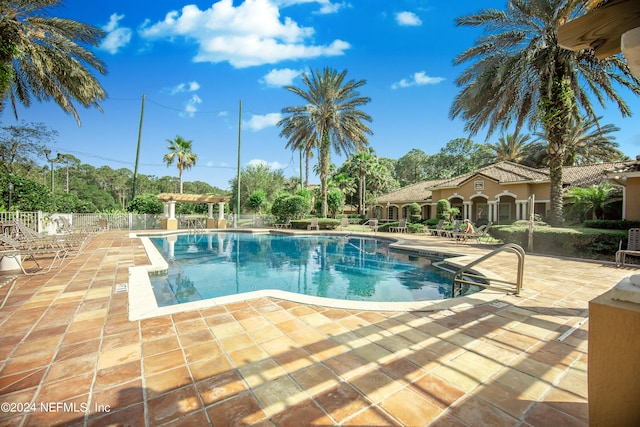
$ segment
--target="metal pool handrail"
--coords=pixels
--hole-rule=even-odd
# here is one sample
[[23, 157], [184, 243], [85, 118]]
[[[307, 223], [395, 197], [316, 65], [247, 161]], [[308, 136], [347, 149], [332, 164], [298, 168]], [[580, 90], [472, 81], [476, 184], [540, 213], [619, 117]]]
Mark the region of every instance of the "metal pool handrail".
[[[456, 285], [469, 284], [483, 287], [487, 289], [501, 290], [508, 292], [514, 290], [504, 286], [494, 286], [492, 282], [504, 285], [510, 285], [515, 287], [515, 295], [519, 295], [520, 291], [523, 287], [522, 285], [524, 268], [525, 252], [523, 248], [516, 244], [509, 243], [502, 246], [483, 256], [460, 268], [455, 273], [452, 282], [452, 296], [456, 297]], [[518, 259], [518, 268], [516, 282], [509, 281], [504, 279], [488, 277], [471, 272], [471, 268], [485, 260], [492, 257], [497, 254], [505, 251], [515, 253]]]

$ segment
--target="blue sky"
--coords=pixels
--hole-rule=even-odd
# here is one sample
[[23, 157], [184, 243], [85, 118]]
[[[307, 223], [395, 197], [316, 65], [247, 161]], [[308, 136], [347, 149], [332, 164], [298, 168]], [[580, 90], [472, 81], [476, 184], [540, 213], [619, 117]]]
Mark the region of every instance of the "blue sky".
[[[282, 88], [287, 84], [300, 85], [300, 73], [328, 67], [347, 71], [350, 79], [367, 81], [360, 93], [373, 99], [364, 109], [372, 118], [370, 144], [379, 156], [397, 159], [416, 147], [430, 154], [438, 152], [449, 140], [466, 136], [462, 120], [448, 120], [449, 107], [458, 91], [454, 81], [464, 68], [453, 66], [453, 57], [472, 46], [480, 30], [454, 27], [454, 18], [486, 8], [504, 8], [505, 0], [456, 0], [264, 0], [178, 1], [65, 0], [62, 6], [51, 11], [52, 15], [70, 18], [105, 29], [108, 35], [96, 52], [107, 64], [108, 74], [99, 78], [109, 97], [101, 103], [104, 112], [78, 107], [82, 126], [52, 102], [19, 109], [20, 121], [43, 122], [60, 133], [56, 143], [49, 148], [56, 152], [72, 154], [87, 164], [134, 169], [143, 93], [146, 97], [138, 173], [159, 176], [177, 176], [175, 165], [169, 168], [161, 162], [169, 139], [179, 136], [193, 141], [193, 150], [199, 158], [196, 166], [184, 174], [184, 181], [199, 180], [226, 189], [236, 173], [239, 113], [239, 104], [242, 99], [241, 165], [261, 161], [284, 170], [285, 177], [299, 176], [299, 155], [285, 148], [286, 140], [279, 137], [278, 121], [283, 107], [300, 104], [301, 100]], [[636, 116], [623, 119], [613, 104], [601, 112], [604, 124], [613, 123], [622, 129], [615, 136], [623, 152], [633, 158], [640, 153], [640, 100], [627, 91], [620, 92]], [[4, 125], [16, 123], [7, 108], [2, 119]], [[476, 142], [485, 142], [485, 133], [472, 137]], [[345, 160], [333, 154], [332, 161], [339, 165]], [[500, 134], [494, 134], [487, 142], [495, 142]]]

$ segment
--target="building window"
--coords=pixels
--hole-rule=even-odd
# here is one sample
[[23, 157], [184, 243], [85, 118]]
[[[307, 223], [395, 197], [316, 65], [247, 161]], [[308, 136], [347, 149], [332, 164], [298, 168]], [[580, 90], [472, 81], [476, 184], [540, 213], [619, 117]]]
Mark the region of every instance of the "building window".
[[512, 204], [508, 203], [499, 203], [499, 220], [510, 220], [511, 218]]
[[474, 181], [474, 190], [484, 190], [484, 181], [478, 180], [480, 181]]
[[477, 203], [476, 206], [476, 221], [488, 221], [489, 205], [486, 203]]

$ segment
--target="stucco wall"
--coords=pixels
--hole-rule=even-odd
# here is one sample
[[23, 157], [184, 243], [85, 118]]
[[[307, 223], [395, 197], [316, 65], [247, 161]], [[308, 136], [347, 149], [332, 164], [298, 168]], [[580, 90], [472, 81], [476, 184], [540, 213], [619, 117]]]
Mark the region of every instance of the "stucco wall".
[[631, 177], [627, 179], [626, 194], [626, 212], [625, 219], [630, 220], [640, 220], [640, 177]]

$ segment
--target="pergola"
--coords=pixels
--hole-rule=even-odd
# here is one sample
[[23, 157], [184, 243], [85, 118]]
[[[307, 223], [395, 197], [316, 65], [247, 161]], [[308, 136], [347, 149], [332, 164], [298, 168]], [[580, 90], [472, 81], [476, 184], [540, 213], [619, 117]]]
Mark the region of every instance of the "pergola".
[[[230, 196], [220, 196], [196, 194], [170, 193], [160, 193], [157, 197], [163, 204], [163, 208], [164, 216], [162, 222], [162, 228], [168, 230], [174, 230], [178, 228], [178, 222], [175, 216], [175, 202], [190, 203], [208, 203], [208, 215], [206, 219], [206, 228], [226, 228], [226, 221], [224, 218], [224, 204], [230, 200]], [[213, 218], [213, 204], [218, 202], [218, 219]]]
[[584, 49], [592, 49], [597, 58], [601, 59], [623, 52], [632, 73], [635, 77], [640, 77], [640, 0], [612, 0], [607, 2], [602, 2], [602, 6], [594, 9], [582, 16], [567, 22], [558, 28], [558, 42], [562, 48], [576, 51]]

